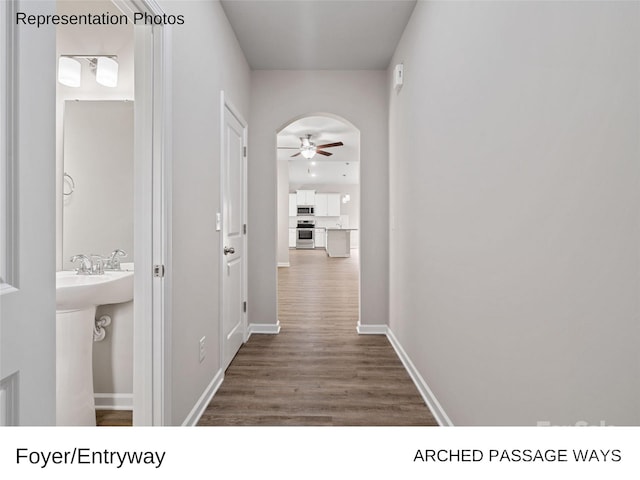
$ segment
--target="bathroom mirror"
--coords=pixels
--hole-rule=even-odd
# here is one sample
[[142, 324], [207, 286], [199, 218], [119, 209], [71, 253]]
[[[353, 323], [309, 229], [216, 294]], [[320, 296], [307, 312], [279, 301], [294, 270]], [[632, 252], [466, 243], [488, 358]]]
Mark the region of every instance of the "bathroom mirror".
[[64, 106], [63, 157], [64, 172], [63, 185], [63, 220], [62, 245], [63, 269], [68, 270], [76, 267], [68, 260], [75, 254], [97, 254], [105, 256], [117, 248], [124, 250], [128, 255], [122, 258], [122, 262], [133, 262], [133, 161], [134, 155], [133, 132], [133, 101], [66, 101]]

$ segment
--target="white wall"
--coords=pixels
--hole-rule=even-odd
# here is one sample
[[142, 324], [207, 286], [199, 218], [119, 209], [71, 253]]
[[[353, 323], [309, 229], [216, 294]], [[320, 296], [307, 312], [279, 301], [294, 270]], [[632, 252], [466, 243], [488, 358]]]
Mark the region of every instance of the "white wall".
[[[245, 118], [249, 117], [250, 70], [218, 1], [192, 1], [178, 2], [161, 0], [160, 4], [168, 14], [184, 14], [185, 24], [172, 29], [173, 58], [172, 73], [173, 128], [172, 145], [173, 178], [172, 189], [173, 202], [172, 207], [172, 332], [171, 357], [172, 379], [172, 424], [181, 424], [220, 369], [219, 334], [219, 269], [220, 235], [215, 230], [215, 214], [220, 211], [220, 90], [236, 106]], [[206, 359], [199, 363], [199, 338], [206, 337]]]
[[640, 240], [639, 61], [640, 5], [636, 2], [419, 2], [389, 67], [404, 62], [405, 84], [398, 94], [390, 93], [390, 168], [391, 226], [390, 261], [390, 326], [453, 422], [462, 425], [534, 425], [541, 420], [569, 426], [579, 421], [620, 425], [640, 424], [639, 299]]
[[260, 234], [249, 237], [249, 322], [254, 323], [274, 324], [277, 320], [276, 283], [277, 201], [276, 132], [297, 117], [317, 113], [331, 113], [346, 119], [360, 130], [361, 151], [361, 203], [366, 206], [361, 212], [361, 244], [361, 320], [363, 324], [386, 324], [388, 316], [388, 181], [387, 177], [388, 165], [386, 72], [378, 71], [253, 71], [251, 85], [251, 107], [249, 141], [249, 223], [251, 230]]

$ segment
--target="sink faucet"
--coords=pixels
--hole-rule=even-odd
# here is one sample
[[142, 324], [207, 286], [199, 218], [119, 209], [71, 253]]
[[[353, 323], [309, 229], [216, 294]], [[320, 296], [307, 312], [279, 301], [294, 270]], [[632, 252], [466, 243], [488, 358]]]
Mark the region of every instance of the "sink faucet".
[[78, 254], [71, 257], [70, 261], [73, 262], [79, 261], [80, 262], [76, 272], [79, 275], [104, 275], [103, 258], [99, 255], [93, 254], [89, 256], [82, 254]]
[[92, 260], [87, 256], [83, 254], [78, 254], [71, 257], [70, 261], [72, 262], [81, 261], [76, 271], [78, 275], [91, 275], [93, 270]]
[[94, 275], [104, 275], [103, 259], [100, 255], [94, 254], [93, 253], [90, 257], [91, 261], [91, 274]]
[[128, 254], [120, 249], [116, 249], [107, 257], [105, 259], [104, 269], [109, 270], [120, 270], [120, 261], [119, 257], [124, 257]]

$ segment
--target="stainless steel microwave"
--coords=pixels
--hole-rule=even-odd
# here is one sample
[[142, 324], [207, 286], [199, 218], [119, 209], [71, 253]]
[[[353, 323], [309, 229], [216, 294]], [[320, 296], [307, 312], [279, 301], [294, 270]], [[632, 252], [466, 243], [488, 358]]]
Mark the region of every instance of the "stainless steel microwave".
[[297, 209], [297, 215], [299, 216], [310, 215], [314, 215], [315, 213], [315, 207], [311, 206], [298, 206]]

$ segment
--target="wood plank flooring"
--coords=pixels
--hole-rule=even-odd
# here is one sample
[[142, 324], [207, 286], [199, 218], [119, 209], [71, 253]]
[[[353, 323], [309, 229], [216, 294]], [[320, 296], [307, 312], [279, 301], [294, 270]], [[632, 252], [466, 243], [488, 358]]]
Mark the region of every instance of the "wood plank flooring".
[[96, 422], [97, 426], [132, 426], [132, 411], [128, 410], [96, 410]]
[[329, 258], [322, 250], [290, 250], [290, 268], [279, 268], [278, 281], [279, 316], [281, 331], [279, 335], [253, 335], [240, 350], [225, 373], [224, 382], [202, 416], [199, 425], [438, 425], [422, 399], [387, 339], [381, 335], [357, 335], [356, 330], [358, 315], [358, 251], [353, 249], [351, 258]]

